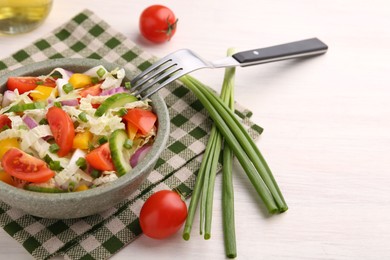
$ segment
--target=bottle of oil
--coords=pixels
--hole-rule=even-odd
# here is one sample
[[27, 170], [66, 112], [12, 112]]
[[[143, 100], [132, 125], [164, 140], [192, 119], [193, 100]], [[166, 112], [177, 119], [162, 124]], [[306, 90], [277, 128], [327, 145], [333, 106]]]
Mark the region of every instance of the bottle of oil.
[[17, 34], [21, 33], [28, 32], [36, 28], [45, 20], [49, 13], [51, 9], [52, 5], [52, 0], [0, 0], [0, 34]]

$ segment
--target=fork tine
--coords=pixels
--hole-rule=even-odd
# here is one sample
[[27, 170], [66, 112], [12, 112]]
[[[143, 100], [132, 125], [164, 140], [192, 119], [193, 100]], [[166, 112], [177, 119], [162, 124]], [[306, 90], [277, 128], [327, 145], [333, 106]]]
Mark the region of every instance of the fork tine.
[[163, 64], [159, 67], [142, 78], [137, 81], [135, 85], [132, 85], [132, 90], [135, 91], [148, 81], [152, 79], [165, 71], [170, 68], [177, 65], [178, 64], [174, 63], [167, 61], [167, 62]]
[[162, 74], [157, 77], [154, 78], [143, 86], [141, 89], [136, 92], [135, 93], [136, 96], [148, 89], [150, 88], [161, 80], [162, 80], [168, 77], [172, 74], [176, 72], [181, 70], [181, 68], [179, 68], [175, 66], [176, 67], [171, 68], [167, 70]]
[[168, 54], [168, 56], [165, 57], [156, 62], [149, 67], [141, 73], [136, 76], [131, 82], [131, 85], [135, 85], [138, 80], [139, 80], [152, 71], [164, 64], [170, 61], [171, 61], [171, 59]]
[[159, 85], [158, 87], [154, 89], [150, 92], [149, 92], [142, 96], [142, 99], [148, 98], [149, 97], [170, 83], [181, 77], [186, 74], [184, 71], [180, 71], [182, 72], [177, 73], [170, 77]]

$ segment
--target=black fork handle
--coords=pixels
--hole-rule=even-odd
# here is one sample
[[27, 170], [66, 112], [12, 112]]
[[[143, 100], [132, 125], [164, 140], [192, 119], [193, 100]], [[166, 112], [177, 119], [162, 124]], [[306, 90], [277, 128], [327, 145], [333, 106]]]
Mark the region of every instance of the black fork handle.
[[233, 58], [239, 62], [241, 67], [247, 66], [276, 61], [295, 58], [314, 55], [322, 54], [326, 52], [329, 47], [317, 38], [312, 38], [308, 39], [279, 45], [263, 48], [240, 52], [233, 55]]

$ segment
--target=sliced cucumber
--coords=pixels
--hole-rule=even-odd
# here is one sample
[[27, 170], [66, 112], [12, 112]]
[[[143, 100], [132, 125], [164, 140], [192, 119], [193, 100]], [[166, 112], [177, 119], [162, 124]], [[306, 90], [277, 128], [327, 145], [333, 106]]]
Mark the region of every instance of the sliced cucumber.
[[129, 171], [131, 170], [130, 162], [126, 161], [126, 160], [124, 156], [123, 147], [125, 143], [128, 138], [125, 130], [119, 129], [117, 129], [110, 135], [109, 140], [109, 144], [112, 160], [113, 162], [118, 175], [121, 176], [125, 174]]
[[99, 117], [106, 113], [109, 109], [120, 107], [122, 107], [127, 103], [129, 103], [134, 102], [138, 100], [137, 97], [127, 93], [117, 93], [107, 98], [97, 109], [95, 113], [95, 116]]
[[13, 106], [8, 110], [5, 112], [16, 112], [14, 113], [22, 112], [26, 110], [41, 109], [45, 108], [46, 106], [44, 102], [32, 102], [34, 103], [18, 104]]
[[30, 191], [38, 192], [49, 193], [62, 193], [67, 191], [65, 191], [55, 187], [44, 186], [44, 185], [30, 183], [23, 188]]

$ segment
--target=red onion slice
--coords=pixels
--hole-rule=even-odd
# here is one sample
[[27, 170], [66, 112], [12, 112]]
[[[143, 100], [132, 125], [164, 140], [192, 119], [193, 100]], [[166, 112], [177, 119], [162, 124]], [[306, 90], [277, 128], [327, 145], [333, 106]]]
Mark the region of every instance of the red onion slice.
[[130, 164], [133, 169], [143, 158], [144, 158], [151, 148], [151, 145], [145, 145], [136, 150], [136, 152], [131, 156], [130, 160]]
[[24, 122], [30, 129], [36, 128], [34, 127], [38, 126], [38, 124], [34, 119], [29, 116], [26, 115], [22, 118]]
[[119, 93], [126, 92], [126, 89], [123, 87], [118, 87], [116, 88], [104, 90], [101, 92], [100, 96], [104, 96], [111, 95]]
[[[22, 119], [26, 125], [27, 125], [29, 129], [32, 129], [39, 125], [38, 124], [34, 119], [27, 115], [25, 115]], [[43, 140], [47, 141], [53, 137], [50, 135], [48, 136], [42, 137]]]
[[76, 99], [72, 99], [68, 100], [64, 100], [60, 102], [62, 104], [60, 105], [69, 106], [78, 106], [79, 104], [78, 100]]

